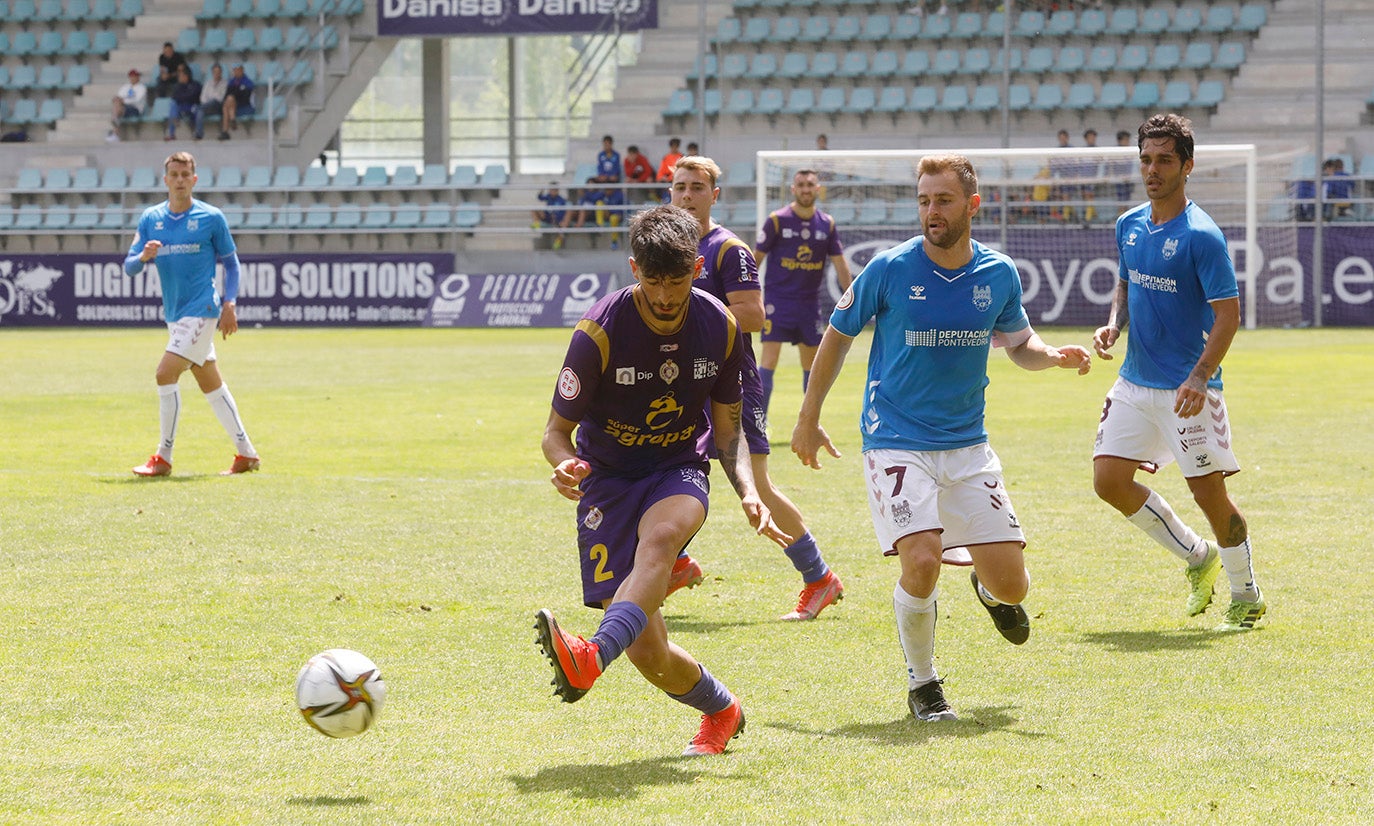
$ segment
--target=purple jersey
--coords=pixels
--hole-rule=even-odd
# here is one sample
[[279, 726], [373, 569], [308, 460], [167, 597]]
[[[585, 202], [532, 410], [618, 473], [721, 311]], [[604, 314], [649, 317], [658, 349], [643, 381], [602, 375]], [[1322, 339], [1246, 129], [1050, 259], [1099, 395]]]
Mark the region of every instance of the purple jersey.
[[[720, 225], [714, 225], [699, 241], [699, 253], [704, 259], [702, 270], [694, 282], [694, 287], [704, 290], [728, 306], [730, 292], [761, 289], [757, 274], [757, 266], [751, 249], [731, 231]], [[754, 364], [751, 336], [745, 334], [744, 339], [746, 353], [745, 357], [750, 365]]]
[[843, 254], [843, 247], [832, 217], [817, 208], [809, 219], [799, 218], [789, 205], [770, 214], [759, 231], [756, 248], [767, 257], [765, 300], [770, 303], [801, 302], [810, 305], [818, 304], [825, 271], [829, 257]]
[[595, 471], [621, 477], [641, 477], [670, 466], [707, 461], [703, 435], [710, 429], [706, 411], [710, 400], [730, 405], [740, 401], [744, 345], [733, 316], [714, 297], [694, 288], [683, 324], [674, 334], [660, 335], [649, 328], [636, 304], [633, 284], [599, 300], [576, 325], [553, 399], [554, 412], [578, 423], [576, 451]]

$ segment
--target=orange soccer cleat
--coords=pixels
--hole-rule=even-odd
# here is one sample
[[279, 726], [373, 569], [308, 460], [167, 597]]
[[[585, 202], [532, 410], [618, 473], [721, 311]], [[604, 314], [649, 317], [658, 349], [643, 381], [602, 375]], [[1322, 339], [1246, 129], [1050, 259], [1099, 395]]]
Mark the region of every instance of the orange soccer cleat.
[[785, 621], [802, 621], [815, 619], [824, 608], [843, 599], [843, 586], [839, 578], [833, 571], [828, 571], [826, 577], [806, 585], [801, 592], [795, 610], [781, 617]]
[[172, 469], [172, 465], [158, 454], [153, 454], [145, 463], [132, 469], [132, 471], [135, 475], [143, 477], [153, 477], [170, 476]]
[[723, 710], [711, 715], [703, 715], [701, 726], [697, 734], [683, 752], [684, 756], [694, 756], [722, 754], [731, 739], [743, 732], [745, 725], [745, 719], [740, 701], [732, 696], [732, 703]]
[[538, 633], [538, 641], [546, 657], [553, 666], [555, 693], [568, 703], [575, 702], [586, 694], [603, 671], [599, 661], [599, 649], [596, 644], [562, 631], [551, 612], [541, 608], [536, 614], [536, 629]]

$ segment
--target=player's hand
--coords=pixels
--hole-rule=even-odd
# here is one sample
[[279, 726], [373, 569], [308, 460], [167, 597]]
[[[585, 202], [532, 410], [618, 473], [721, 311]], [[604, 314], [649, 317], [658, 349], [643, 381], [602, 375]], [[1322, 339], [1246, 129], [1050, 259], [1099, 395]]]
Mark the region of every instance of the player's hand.
[[1175, 414], [1182, 418], [1188, 418], [1198, 415], [1204, 410], [1207, 400], [1206, 381], [1191, 376], [1177, 389], [1174, 409]]
[[1068, 345], [1056, 348], [1058, 355], [1055, 361], [1057, 367], [1065, 369], [1076, 369], [1079, 375], [1087, 374], [1090, 370], [1092, 365], [1091, 356], [1087, 349], [1077, 345]]
[[1110, 360], [1115, 357], [1106, 351], [1115, 344], [1120, 335], [1120, 330], [1112, 326], [1101, 326], [1095, 332], [1093, 338], [1093, 348], [1097, 355], [1104, 360]]
[[741, 504], [747, 518], [757, 534], [767, 537], [783, 548], [790, 546], [795, 539], [782, 531], [773, 520], [770, 512], [755, 493], [742, 497]]
[[834, 446], [829, 437], [822, 427], [818, 425], [804, 425], [799, 422], [795, 428], [792, 436], [791, 445], [792, 452], [797, 455], [803, 465], [816, 469], [821, 469], [822, 465], [818, 458], [820, 448], [824, 447], [827, 452], [834, 458], [840, 458], [841, 454]]
[[237, 320], [235, 302], [224, 302], [222, 306], [221, 314], [218, 325], [224, 339], [226, 339], [238, 330], [239, 326]]
[[584, 461], [577, 458], [565, 459], [555, 467], [551, 478], [551, 482], [559, 493], [570, 500], [576, 501], [582, 499], [583, 493], [579, 488], [580, 482], [590, 474], [592, 468]]
[[150, 263], [157, 255], [162, 243], [157, 240], [148, 240], [145, 244], [143, 249], [138, 258], [145, 263]]

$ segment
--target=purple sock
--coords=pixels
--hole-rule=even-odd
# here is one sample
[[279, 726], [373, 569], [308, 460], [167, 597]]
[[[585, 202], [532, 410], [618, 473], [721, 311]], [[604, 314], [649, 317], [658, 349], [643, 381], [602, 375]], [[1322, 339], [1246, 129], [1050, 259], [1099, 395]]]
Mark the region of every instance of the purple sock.
[[767, 412], [774, 386], [774, 370], [763, 368], [759, 368], [759, 374], [763, 392], [763, 409]]
[[715, 714], [730, 706], [734, 698], [721, 682], [715, 678], [705, 669], [704, 665], [698, 664], [701, 672], [701, 679], [687, 693], [680, 695], [668, 694], [671, 698], [696, 709], [707, 715]]
[[639, 606], [631, 601], [614, 602], [605, 610], [603, 618], [591, 640], [598, 645], [600, 664], [604, 671], [643, 631], [647, 624], [647, 616]]
[[802, 574], [805, 583], [817, 582], [829, 573], [829, 568], [823, 560], [818, 546], [813, 537], [808, 531], [791, 545], [784, 549], [784, 553], [788, 556], [795, 568]]
[[802, 374], [802, 387], [804, 395], [808, 388], [810, 371], [805, 369]]

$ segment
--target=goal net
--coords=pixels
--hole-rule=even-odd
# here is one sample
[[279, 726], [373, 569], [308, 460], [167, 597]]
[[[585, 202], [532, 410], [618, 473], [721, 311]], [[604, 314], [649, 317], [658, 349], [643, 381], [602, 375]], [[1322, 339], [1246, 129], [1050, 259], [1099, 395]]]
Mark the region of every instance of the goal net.
[[[823, 151], [762, 151], [757, 153], [752, 211], [742, 202], [731, 211], [738, 232], [758, 228], [769, 212], [791, 202], [791, 178], [800, 169], [817, 170], [823, 184], [819, 207], [835, 218], [852, 272], [857, 274], [874, 254], [920, 233], [915, 190], [917, 164], [922, 156], [953, 151], [969, 157], [978, 173], [982, 206], [972, 225], [972, 237], [1013, 257], [1022, 275], [1024, 303], [1033, 324], [1098, 327], [1105, 320], [1118, 275], [1114, 223], [1119, 214], [1145, 200], [1135, 146], [1101, 148]], [[1197, 145], [1187, 195], [1212, 216], [1228, 239], [1241, 290], [1243, 322], [1247, 327], [1301, 325], [1304, 321], [1304, 280], [1297, 262], [1299, 232], [1285, 205], [1285, 165], [1277, 160], [1261, 165], [1254, 145]], [[1260, 202], [1273, 204], [1274, 215], [1262, 223]], [[827, 278], [833, 298], [839, 299], [833, 272]]]

